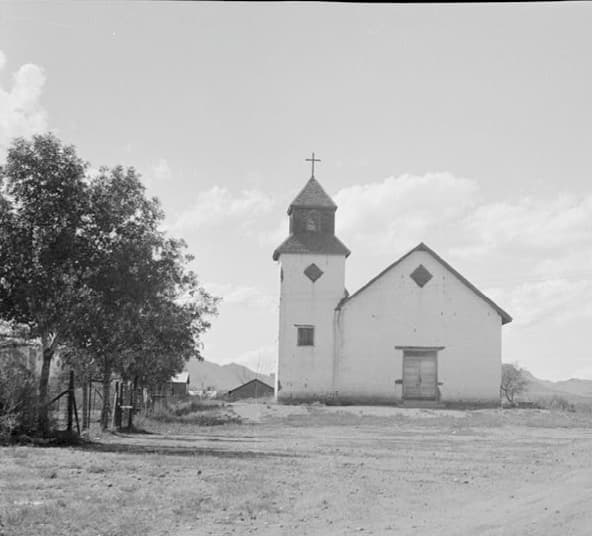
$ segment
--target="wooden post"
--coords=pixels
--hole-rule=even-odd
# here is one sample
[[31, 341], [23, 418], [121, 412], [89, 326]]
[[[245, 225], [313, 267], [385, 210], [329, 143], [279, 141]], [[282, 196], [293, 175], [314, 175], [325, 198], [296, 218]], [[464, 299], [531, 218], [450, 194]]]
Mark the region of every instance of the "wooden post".
[[115, 385], [114, 401], [112, 415], [112, 424], [115, 429], [117, 426], [117, 416], [119, 405], [118, 401], [119, 393], [119, 382], [116, 382]]
[[78, 417], [78, 413], [75, 396], [72, 397], [73, 403], [73, 410], [77, 428], [77, 433], [79, 437], [80, 435], [80, 426]]
[[92, 378], [89, 378], [88, 385], [88, 397], [87, 412], [88, 410], [87, 421], [87, 422], [89, 429], [91, 424], [92, 406], [92, 400], [93, 392], [92, 394], [93, 389]]
[[119, 384], [119, 392], [117, 397], [116, 420], [116, 428], [122, 428], [122, 410], [121, 406], [123, 405], [123, 399], [124, 383], [122, 380]]
[[89, 425], [88, 418], [88, 383], [83, 379], [82, 386], [82, 429], [84, 430], [88, 429]]
[[135, 409], [135, 392], [137, 387], [138, 380], [136, 376], [134, 380], [133, 387], [130, 381], [130, 385], [129, 406], [130, 406], [128, 416], [128, 429], [131, 431], [133, 424], [133, 416]]
[[73, 413], [74, 403], [73, 399], [74, 395], [74, 372], [70, 370], [69, 379], [68, 397], [67, 414], [67, 429], [70, 434], [72, 432], [73, 422]]
[[90, 382], [92, 394], [91, 414], [92, 416], [92, 411], [95, 406], [96, 408], [96, 394], [97, 396], [96, 388], [93, 388], [92, 380], [91, 378]]

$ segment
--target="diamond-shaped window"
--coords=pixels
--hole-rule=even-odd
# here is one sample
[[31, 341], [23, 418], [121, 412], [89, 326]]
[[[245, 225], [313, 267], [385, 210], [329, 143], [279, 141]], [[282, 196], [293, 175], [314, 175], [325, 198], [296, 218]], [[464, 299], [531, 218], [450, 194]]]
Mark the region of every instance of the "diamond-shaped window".
[[304, 270], [304, 273], [313, 283], [317, 280], [323, 275], [323, 271], [315, 264], [314, 263], [310, 265]]
[[433, 276], [424, 266], [420, 264], [410, 275], [410, 276], [419, 287], [423, 287], [430, 281]]

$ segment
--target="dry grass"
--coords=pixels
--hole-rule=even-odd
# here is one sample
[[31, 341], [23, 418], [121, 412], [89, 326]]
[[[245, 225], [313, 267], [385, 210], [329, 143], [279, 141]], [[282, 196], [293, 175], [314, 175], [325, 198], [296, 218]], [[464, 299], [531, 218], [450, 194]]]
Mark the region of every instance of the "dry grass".
[[156, 423], [161, 431], [172, 425], [176, 431], [166, 434], [104, 434], [96, 445], [72, 448], [8, 447], [0, 449], [0, 533], [4, 536], [62, 535], [91, 536], [129, 536], [257, 534], [276, 535], [408, 534], [467, 535], [569, 534], [587, 536], [592, 516], [586, 485], [592, 478], [592, 421], [576, 413], [539, 410], [452, 412], [407, 411], [361, 416], [351, 409], [312, 407], [290, 417], [277, 416], [261, 423], [204, 427], [174, 423]]
[[211, 400], [203, 400], [192, 397], [188, 397], [171, 404], [157, 407], [151, 413], [138, 416], [135, 424], [137, 428], [150, 429], [159, 428], [157, 423], [188, 425], [207, 426], [211, 426], [235, 423], [240, 423], [240, 419], [233, 413], [230, 407], [223, 402]]

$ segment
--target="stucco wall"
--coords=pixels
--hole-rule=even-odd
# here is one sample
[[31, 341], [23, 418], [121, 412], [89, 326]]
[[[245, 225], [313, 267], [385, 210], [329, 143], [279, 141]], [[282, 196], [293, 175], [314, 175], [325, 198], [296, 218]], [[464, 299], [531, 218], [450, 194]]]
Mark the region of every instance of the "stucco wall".
[[[415, 251], [363, 291], [346, 303], [335, 319], [337, 361], [335, 371], [334, 388], [341, 400], [395, 401], [401, 398], [401, 386], [396, 386], [395, 381], [402, 378], [403, 352], [394, 346], [444, 346], [437, 356], [438, 378], [442, 402], [461, 402], [498, 403], [501, 372], [501, 318], [493, 308], [469, 289], [425, 251]], [[433, 277], [422, 289], [408, 276], [421, 263], [432, 273]]]
[[[283, 275], [280, 292], [279, 331], [279, 351], [276, 374], [276, 393], [278, 400], [288, 401], [292, 399], [326, 398], [333, 390], [334, 366], [334, 312], [335, 308], [344, 295], [345, 256], [337, 255], [281, 254], [280, 264]], [[297, 325], [315, 325], [315, 346], [297, 346]], [[312, 263], [316, 264], [324, 273], [314, 284], [303, 272]]]

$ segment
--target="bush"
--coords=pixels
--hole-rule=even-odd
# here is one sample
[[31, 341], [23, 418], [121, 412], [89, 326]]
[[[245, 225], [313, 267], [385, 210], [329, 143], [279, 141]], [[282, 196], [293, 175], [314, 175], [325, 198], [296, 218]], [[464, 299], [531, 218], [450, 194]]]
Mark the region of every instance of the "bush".
[[5, 443], [13, 436], [17, 434], [29, 434], [35, 430], [37, 405], [36, 384], [33, 373], [24, 365], [21, 355], [13, 348], [0, 350], [0, 443]]
[[553, 395], [552, 397], [545, 399], [540, 400], [539, 404], [546, 409], [565, 411], [572, 412], [576, 412], [576, 406], [568, 401], [568, 400], [558, 395]]
[[171, 406], [170, 409], [174, 415], [181, 416], [196, 412], [212, 410], [219, 408], [222, 405], [218, 402], [209, 400], [202, 400], [198, 398], [187, 398], [179, 401]]
[[156, 406], [151, 413], [145, 416], [149, 420], [156, 421], [162, 423], [171, 423], [201, 425], [206, 426], [241, 422], [237, 417], [224, 411], [224, 405], [219, 402], [211, 400], [203, 400], [191, 397], [188, 397], [169, 404]]
[[508, 364], [504, 363], [502, 366], [502, 379], [500, 389], [501, 394], [505, 397], [508, 403], [513, 406], [516, 404], [515, 398], [526, 390], [528, 385], [528, 381], [524, 374], [524, 371], [515, 364]]

